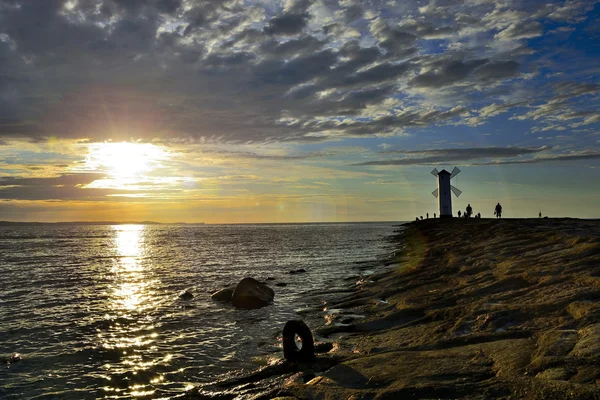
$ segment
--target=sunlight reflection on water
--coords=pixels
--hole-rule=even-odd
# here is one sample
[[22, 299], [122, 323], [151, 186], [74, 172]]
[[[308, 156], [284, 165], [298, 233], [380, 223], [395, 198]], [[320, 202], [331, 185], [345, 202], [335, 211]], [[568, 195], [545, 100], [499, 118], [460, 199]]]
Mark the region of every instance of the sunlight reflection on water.
[[[111, 270], [113, 278], [108, 309], [113, 312], [104, 317], [113, 323], [105, 334], [98, 334], [102, 341], [102, 347], [106, 349], [117, 349], [122, 351], [120, 362], [105, 364], [104, 368], [110, 372], [109, 381], [114, 381], [114, 386], [108, 385], [105, 389], [106, 393], [122, 391], [127, 386], [125, 393], [133, 397], [146, 397], [155, 394], [151, 387], [164, 381], [164, 376], [152, 373], [152, 369], [157, 363], [156, 355], [151, 356], [146, 353], [157, 349], [154, 345], [158, 335], [155, 331], [154, 318], [149, 312], [155, 307], [158, 296], [156, 289], [159, 285], [158, 279], [152, 275], [151, 263], [141, 261], [146, 257], [145, 234], [145, 225], [121, 225], [113, 227], [115, 256]], [[163, 360], [169, 360], [167, 355]]]
[[[0, 227], [0, 263], [3, 267], [4, 290], [0, 295], [0, 354], [23, 353], [23, 361], [0, 371], [0, 398], [52, 398], [71, 399], [94, 398], [170, 398], [181, 394], [191, 384], [203, 383], [222, 378], [233, 369], [256, 367], [255, 356], [280, 357], [276, 336], [286, 320], [299, 318], [297, 312], [321, 301], [321, 295], [311, 296], [314, 290], [339, 288], [357, 279], [347, 277], [371, 270], [385, 243], [382, 239], [394, 229], [391, 224], [334, 224], [330, 225], [297, 225], [181, 226], [159, 225]], [[245, 275], [287, 283], [284, 287], [275, 286], [276, 298], [270, 306], [255, 310], [240, 310], [210, 299], [210, 292], [236, 282]], [[191, 301], [181, 301], [177, 295], [187, 289], [195, 296]], [[289, 274], [299, 268], [307, 268], [306, 274]]]
[[152, 289], [152, 281], [146, 280], [143, 272], [143, 268], [138, 260], [143, 256], [144, 247], [143, 236], [144, 226], [140, 225], [125, 225], [123, 226], [113, 226], [115, 233], [114, 242], [118, 255], [115, 261], [112, 271], [115, 277], [115, 283], [113, 295], [113, 303], [111, 308], [120, 314], [126, 311], [141, 311], [145, 308], [150, 306], [148, 298]]

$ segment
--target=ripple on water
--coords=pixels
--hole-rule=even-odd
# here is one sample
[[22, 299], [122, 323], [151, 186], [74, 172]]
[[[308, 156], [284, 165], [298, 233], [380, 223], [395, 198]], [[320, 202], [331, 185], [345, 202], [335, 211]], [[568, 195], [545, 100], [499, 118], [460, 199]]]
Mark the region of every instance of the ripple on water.
[[[326, 286], [333, 291], [344, 284], [343, 276], [362, 275], [360, 268], [373, 267], [386, 250], [385, 236], [393, 232], [394, 224], [332, 224], [328, 225], [161, 226], [94, 226], [0, 227], [0, 262], [3, 267], [0, 296], [0, 355], [22, 352], [24, 360], [0, 371], [0, 398], [166, 398], [179, 394], [192, 383], [206, 382], [221, 377], [233, 368], [253, 367], [252, 358], [278, 346], [276, 337], [286, 320], [299, 318], [295, 310], [308, 309], [321, 300], [315, 291]], [[264, 309], [244, 311], [210, 300], [209, 293], [214, 289], [237, 283], [245, 275], [263, 279], [271, 277], [288, 285], [284, 288], [276, 287], [276, 301]], [[189, 302], [177, 301], [177, 293], [189, 289], [196, 296]], [[287, 272], [301, 268], [309, 272], [292, 276]]]

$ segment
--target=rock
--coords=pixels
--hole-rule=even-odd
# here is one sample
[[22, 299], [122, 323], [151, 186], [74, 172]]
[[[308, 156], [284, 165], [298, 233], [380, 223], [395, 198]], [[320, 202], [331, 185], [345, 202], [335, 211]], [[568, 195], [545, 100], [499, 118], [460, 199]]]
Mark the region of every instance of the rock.
[[314, 349], [315, 353], [326, 353], [332, 350], [334, 346], [333, 347], [333, 343], [327, 342], [322, 342], [320, 343], [315, 343], [314, 345]]
[[597, 357], [600, 352], [600, 322], [586, 327], [578, 331], [579, 339], [572, 350], [569, 355], [576, 357]]
[[544, 371], [536, 375], [536, 378], [541, 379], [566, 381], [570, 375], [566, 369], [562, 368], [552, 368]]
[[18, 362], [22, 360], [22, 356], [18, 353], [14, 353], [13, 355], [7, 357], [3, 357], [4, 361], [8, 364], [12, 364]]
[[282, 287], [288, 286], [287, 285], [287, 283], [283, 282], [279, 282], [275, 284], [275, 286]]
[[318, 376], [314, 378], [313, 379], [306, 383], [306, 385], [312, 386], [317, 385], [323, 381], [324, 379], [324, 377], [322, 376]]
[[194, 298], [194, 296], [190, 291], [186, 290], [179, 294], [179, 299], [186, 301], [188, 301]]
[[234, 292], [235, 288], [231, 287], [229, 288], [225, 288], [220, 290], [216, 292], [211, 295], [211, 299], [218, 301], [230, 302], [232, 300], [232, 296]]
[[289, 271], [290, 274], [305, 273], [306, 271], [305, 269], [301, 268], [302, 269], [293, 270]]
[[356, 369], [344, 364], [338, 364], [325, 372], [323, 376], [330, 379], [335, 382], [335, 384], [339, 385], [345, 388], [363, 388], [367, 385], [370, 380]]
[[571, 303], [567, 307], [567, 311], [574, 319], [578, 320], [586, 318], [592, 316], [597, 313], [600, 308], [600, 306], [595, 303], [597, 302], [587, 301], [576, 301]]
[[233, 305], [239, 308], [250, 309], [260, 308], [269, 304], [274, 299], [274, 291], [266, 285], [252, 278], [244, 278], [237, 285], [231, 297], [231, 301]]

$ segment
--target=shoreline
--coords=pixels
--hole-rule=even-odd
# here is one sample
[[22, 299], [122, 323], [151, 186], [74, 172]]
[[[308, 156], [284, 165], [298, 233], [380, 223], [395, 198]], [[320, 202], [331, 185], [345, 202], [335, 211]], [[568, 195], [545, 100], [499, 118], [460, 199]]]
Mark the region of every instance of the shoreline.
[[569, 219], [430, 219], [404, 224], [405, 229], [393, 238], [402, 248], [391, 262], [402, 267], [373, 275], [356, 284], [354, 292], [332, 300], [309, 317], [324, 317], [323, 326], [313, 330], [314, 340], [332, 343], [332, 350], [317, 355], [317, 362], [309, 366], [282, 362], [265, 367], [251, 374], [204, 386], [188, 394], [185, 398], [268, 398], [309, 399], [482, 398], [599, 398], [600, 370], [597, 361], [600, 351], [600, 245], [600, 221]]

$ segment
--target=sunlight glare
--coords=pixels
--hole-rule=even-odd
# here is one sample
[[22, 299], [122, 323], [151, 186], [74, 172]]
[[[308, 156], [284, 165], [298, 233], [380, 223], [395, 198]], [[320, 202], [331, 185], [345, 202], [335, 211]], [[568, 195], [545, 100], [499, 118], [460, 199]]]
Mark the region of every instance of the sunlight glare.
[[120, 276], [121, 280], [120, 284], [114, 288], [115, 300], [115, 306], [117, 309], [131, 311], [140, 309], [149, 304], [143, 304], [146, 296], [145, 290], [149, 283], [143, 279], [143, 269], [139, 262], [141, 256], [143, 251], [143, 234], [144, 226], [140, 225], [113, 226], [116, 235], [114, 239], [119, 258], [113, 270]]
[[86, 165], [93, 170], [105, 171], [115, 178], [121, 179], [138, 177], [143, 174], [147, 173], [160, 166], [160, 162], [168, 158], [168, 152], [165, 148], [148, 143], [132, 143], [128, 142], [114, 143], [109, 142], [105, 143], [97, 143], [89, 145], [89, 153], [86, 159]]

